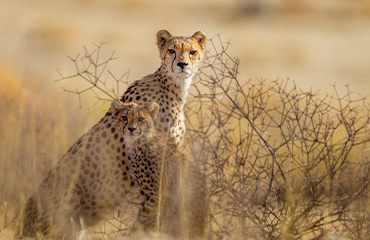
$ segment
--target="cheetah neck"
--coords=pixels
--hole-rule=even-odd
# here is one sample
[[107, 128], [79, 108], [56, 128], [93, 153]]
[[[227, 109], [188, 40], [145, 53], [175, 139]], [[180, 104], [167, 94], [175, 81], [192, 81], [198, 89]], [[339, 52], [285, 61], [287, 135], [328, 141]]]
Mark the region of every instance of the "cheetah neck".
[[139, 153], [146, 152], [153, 149], [153, 147], [150, 140], [152, 138], [151, 136], [149, 137], [146, 135], [135, 138], [129, 136], [125, 136], [124, 138], [125, 144], [130, 155]]
[[150, 136], [144, 135], [137, 138], [125, 137], [124, 140], [128, 151], [130, 155], [140, 155], [145, 153], [151, 155], [155, 155], [164, 151], [162, 150], [165, 149], [167, 145], [171, 146], [174, 144], [170, 141], [173, 139], [167, 137], [164, 135], [156, 134], [154, 134]]
[[165, 66], [162, 65], [158, 70], [157, 72], [160, 74], [163, 79], [169, 79], [174, 86], [174, 90], [178, 97], [179, 102], [182, 102], [182, 104], [185, 104], [188, 94], [190, 86], [192, 82], [193, 76], [196, 74], [192, 73], [188, 75], [182, 74], [172, 74], [167, 70]]

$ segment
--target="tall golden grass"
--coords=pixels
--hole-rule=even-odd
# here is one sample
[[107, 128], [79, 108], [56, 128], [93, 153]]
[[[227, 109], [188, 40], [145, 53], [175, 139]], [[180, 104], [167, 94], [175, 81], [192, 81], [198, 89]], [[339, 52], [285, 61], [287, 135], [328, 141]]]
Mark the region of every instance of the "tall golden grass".
[[[207, 175], [210, 206], [209, 239], [221, 239], [231, 236], [240, 239], [318, 239], [325, 231], [356, 239], [366, 239], [370, 238], [369, 223], [368, 186], [370, 182], [369, 166], [370, 116], [368, 99], [355, 96], [348, 88], [340, 95], [334, 86], [331, 93], [303, 91], [291, 81], [279, 79], [275, 81], [239, 79], [239, 60], [228, 54], [228, 44], [218, 37], [210, 41], [210, 47], [200, 72], [194, 80], [186, 110], [188, 131], [183, 149]], [[0, 73], [0, 84], [7, 87], [7, 91], [1, 91], [0, 116], [1, 133], [0, 168], [0, 230], [17, 225], [19, 214], [26, 200], [37, 187], [42, 179], [71, 143], [91, 125], [98, 114], [89, 114], [79, 108], [74, 108], [61, 101], [62, 97], [55, 97], [56, 90], [44, 89], [41, 93], [38, 87], [43, 84], [29, 85], [10, 70], [4, 68]], [[98, 68], [103, 71], [89, 71], [85, 68], [76, 68], [76, 72], [68, 76], [60, 76], [65, 85], [71, 78], [86, 83], [77, 90], [64, 89], [77, 99], [88, 92], [100, 101], [119, 97], [118, 84], [124, 91], [126, 72], [120, 78], [109, 72], [107, 67], [115, 58], [108, 57], [99, 65], [84, 65], [90, 68]], [[132, 208], [130, 214], [119, 213], [98, 227], [89, 238], [111, 238], [125, 235], [135, 217], [135, 212]], [[101, 45], [96, 45], [93, 51], [85, 51], [85, 55], [71, 59], [75, 65], [101, 50]], [[137, 199], [133, 197], [132, 207], [137, 205]]]
[[[27, 199], [38, 187], [41, 181], [73, 142], [91, 126], [97, 118], [104, 114], [101, 108], [95, 107], [96, 113], [92, 112], [88, 105], [79, 109], [77, 99], [72, 100], [62, 96], [57, 86], [50, 81], [38, 79], [36, 74], [21, 75], [14, 72], [11, 68], [4, 66], [0, 68], [0, 129], [0, 231], [10, 227], [14, 230], [20, 219], [20, 214]], [[0, 238], [4, 237], [0, 233]]]

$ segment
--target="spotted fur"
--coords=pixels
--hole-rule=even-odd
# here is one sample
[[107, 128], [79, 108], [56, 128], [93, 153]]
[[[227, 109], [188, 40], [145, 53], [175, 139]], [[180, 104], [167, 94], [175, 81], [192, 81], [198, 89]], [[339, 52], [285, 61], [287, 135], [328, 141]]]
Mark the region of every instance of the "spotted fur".
[[162, 134], [158, 134], [154, 129], [154, 120], [157, 116], [159, 108], [158, 104], [154, 102], [141, 106], [134, 103], [124, 104], [117, 101], [112, 104], [112, 109], [115, 109], [117, 113], [117, 123], [123, 133], [127, 149], [130, 156], [129, 166], [132, 177], [139, 185], [142, 196], [142, 203], [137, 220], [134, 225], [134, 231], [151, 231], [170, 234], [177, 238], [189, 238], [191, 239], [203, 237], [206, 225], [208, 205], [206, 199], [206, 190], [205, 175], [179, 151], [178, 146], [174, 140]]

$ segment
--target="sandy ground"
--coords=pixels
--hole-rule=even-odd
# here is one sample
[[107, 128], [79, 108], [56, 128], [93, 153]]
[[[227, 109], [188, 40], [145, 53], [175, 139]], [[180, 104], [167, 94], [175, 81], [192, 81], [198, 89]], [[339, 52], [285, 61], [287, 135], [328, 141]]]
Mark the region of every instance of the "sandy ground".
[[325, 89], [335, 82], [339, 85], [350, 83], [354, 91], [367, 95], [370, 84], [370, 4], [366, 1], [358, 1], [354, 2], [346, 0], [332, 1], [302, 1], [298, 4], [291, 0], [270, 1], [240, 0], [226, 1], [216, 0], [160, 1], [109, 0], [105, 1], [83, 0], [75, 1], [69, 0], [57, 1], [37, 0], [32, 2], [24, 0], [0, 0], [0, 64], [11, 67], [18, 73], [34, 71], [48, 81], [58, 78], [56, 67], [68, 72], [71, 67], [65, 55], [73, 56], [85, 46], [91, 46], [92, 42], [109, 42], [109, 48], [116, 51], [118, 59], [116, 72], [122, 73], [130, 68], [132, 80], [152, 72], [158, 67], [159, 62], [155, 40], [155, 34], [160, 29], [167, 29], [175, 35], [190, 35], [197, 30], [203, 30], [211, 38], [221, 33], [223, 40], [233, 42], [229, 53], [241, 60], [240, 66], [241, 80], [251, 78], [292, 78], [301, 88]]

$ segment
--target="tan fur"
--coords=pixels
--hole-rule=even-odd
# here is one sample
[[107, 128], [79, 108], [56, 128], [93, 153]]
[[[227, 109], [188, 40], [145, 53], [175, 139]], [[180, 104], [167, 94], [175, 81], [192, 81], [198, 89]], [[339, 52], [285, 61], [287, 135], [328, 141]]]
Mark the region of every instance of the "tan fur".
[[[81, 229], [94, 225], [111, 214], [120, 206], [124, 197], [136, 184], [129, 172], [129, 159], [122, 133], [116, 123], [114, 105], [100, 121], [96, 124], [74, 144], [70, 148], [66, 154], [60, 159], [55, 168], [51, 170], [41, 184], [38, 190], [28, 201], [24, 210], [23, 222], [19, 233], [24, 236], [46, 236], [50, 238], [72, 238]], [[154, 128], [158, 132], [169, 136], [176, 144], [180, 143], [185, 131], [183, 108], [192, 78], [198, 68], [206, 38], [203, 32], [197, 32], [191, 37], [174, 37], [165, 30], [160, 30], [157, 35], [157, 40], [162, 61], [160, 68], [154, 73], [132, 83], [120, 100], [124, 103], [134, 102], [145, 105], [149, 102], [158, 101], [158, 115], [154, 123]], [[187, 64], [182, 71], [177, 63], [182, 62]], [[190, 56], [190, 49], [197, 49], [196, 53]], [[176, 54], [171, 54], [168, 50], [173, 47]]]

